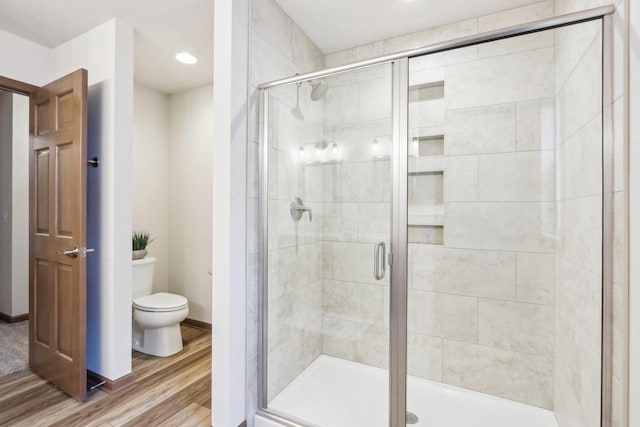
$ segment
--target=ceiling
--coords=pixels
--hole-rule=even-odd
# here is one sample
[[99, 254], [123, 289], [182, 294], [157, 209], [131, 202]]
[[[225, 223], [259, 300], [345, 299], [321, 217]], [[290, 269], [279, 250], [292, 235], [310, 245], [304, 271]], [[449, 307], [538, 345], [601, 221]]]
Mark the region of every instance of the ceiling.
[[[0, 2], [0, 28], [6, 31], [48, 47], [55, 47], [115, 17], [130, 23], [135, 29], [135, 80], [166, 93], [173, 93], [211, 83], [213, 78], [213, 0], [5, 0]], [[187, 65], [177, 62], [174, 57], [179, 51], [187, 51], [199, 58], [196, 65]]]
[[539, 2], [541, 0], [321, 0], [276, 0], [283, 10], [288, 14], [325, 54], [413, 32], [499, 11]]

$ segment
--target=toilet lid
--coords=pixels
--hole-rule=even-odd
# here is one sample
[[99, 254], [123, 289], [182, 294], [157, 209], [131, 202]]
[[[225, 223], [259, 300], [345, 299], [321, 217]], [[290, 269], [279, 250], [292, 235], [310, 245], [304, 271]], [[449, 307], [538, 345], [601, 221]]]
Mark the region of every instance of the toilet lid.
[[156, 311], [161, 310], [177, 310], [186, 306], [188, 302], [186, 298], [180, 295], [160, 292], [146, 296], [135, 298], [133, 301], [135, 307], [143, 310], [152, 310]]

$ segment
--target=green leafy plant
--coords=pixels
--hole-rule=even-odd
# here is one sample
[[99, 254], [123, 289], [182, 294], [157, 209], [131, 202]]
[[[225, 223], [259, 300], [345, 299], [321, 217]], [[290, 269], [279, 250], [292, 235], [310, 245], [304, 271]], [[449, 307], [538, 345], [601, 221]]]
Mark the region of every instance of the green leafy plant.
[[135, 252], [135, 250], [144, 250], [149, 244], [156, 239], [150, 239], [149, 233], [145, 231], [142, 232], [134, 232], [132, 236], [132, 248]]

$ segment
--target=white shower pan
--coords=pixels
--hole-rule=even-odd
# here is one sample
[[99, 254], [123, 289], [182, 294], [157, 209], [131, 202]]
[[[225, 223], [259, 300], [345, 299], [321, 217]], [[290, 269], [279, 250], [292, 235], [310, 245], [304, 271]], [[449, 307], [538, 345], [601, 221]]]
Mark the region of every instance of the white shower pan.
[[[269, 409], [294, 416], [313, 426], [332, 427], [388, 427], [388, 371], [366, 365], [329, 356], [321, 355], [291, 383], [275, 397], [269, 405]], [[410, 376], [407, 382], [407, 410], [418, 416], [418, 422], [411, 425], [421, 427], [559, 427], [551, 411], [510, 400]], [[263, 425], [258, 421], [255, 426]]]

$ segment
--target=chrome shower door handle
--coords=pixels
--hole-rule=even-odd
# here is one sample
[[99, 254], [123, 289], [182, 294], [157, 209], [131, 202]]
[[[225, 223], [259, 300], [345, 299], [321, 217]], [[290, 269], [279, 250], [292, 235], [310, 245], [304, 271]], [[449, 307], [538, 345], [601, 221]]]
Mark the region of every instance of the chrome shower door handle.
[[386, 259], [386, 244], [382, 241], [375, 245], [374, 250], [374, 276], [376, 280], [381, 280], [385, 277], [386, 269], [385, 261]]

